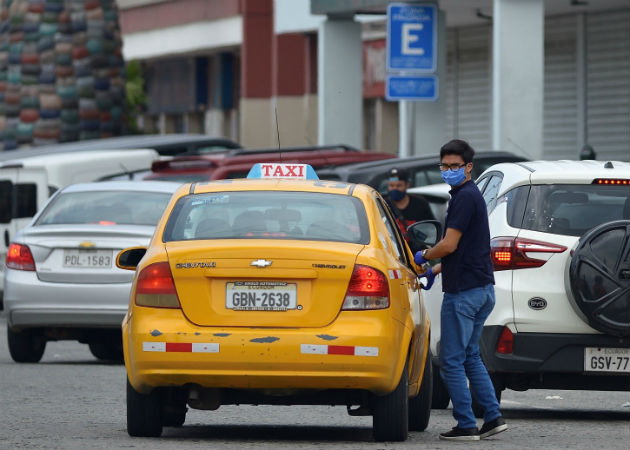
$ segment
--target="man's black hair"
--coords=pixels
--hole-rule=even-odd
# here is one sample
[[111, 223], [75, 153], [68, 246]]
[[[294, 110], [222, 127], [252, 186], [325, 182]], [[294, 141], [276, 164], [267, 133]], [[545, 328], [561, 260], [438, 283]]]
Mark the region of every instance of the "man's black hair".
[[461, 157], [465, 163], [471, 163], [473, 160], [475, 152], [474, 150], [466, 141], [458, 139], [453, 139], [442, 146], [440, 150], [440, 159], [447, 155], [457, 155]]

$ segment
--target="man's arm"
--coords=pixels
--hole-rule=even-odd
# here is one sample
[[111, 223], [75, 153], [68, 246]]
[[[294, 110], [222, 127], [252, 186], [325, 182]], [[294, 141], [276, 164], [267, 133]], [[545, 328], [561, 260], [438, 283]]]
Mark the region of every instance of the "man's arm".
[[[456, 250], [462, 235], [461, 231], [454, 228], [447, 228], [445, 236], [434, 246], [422, 252], [423, 259], [428, 260], [441, 258], [450, 254]], [[432, 267], [432, 271], [434, 275], [441, 273], [441, 263]]]
[[447, 228], [445, 236], [434, 246], [424, 251], [423, 257], [427, 260], [442, 258], [452, 253], [456, 250], [462, 235], [462, 232], [454, 228]]

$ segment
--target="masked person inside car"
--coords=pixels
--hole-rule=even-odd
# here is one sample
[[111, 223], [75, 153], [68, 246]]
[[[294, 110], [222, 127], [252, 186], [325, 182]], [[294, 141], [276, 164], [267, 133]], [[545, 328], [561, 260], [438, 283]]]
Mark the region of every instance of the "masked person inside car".
[[409, 225], [422, 220], [431, 220], [435, 218], [428, 202], [422, 197], [418, 195], [410, 196], [406, 191], [410, 187], [409, 176], [407, 170], [400, 168], [393, 168], [389, 171], [388, 178], [388, 193], [387, 200], [393, 212], [397, 222], [402, 232], [406, 237], [406, 230]]

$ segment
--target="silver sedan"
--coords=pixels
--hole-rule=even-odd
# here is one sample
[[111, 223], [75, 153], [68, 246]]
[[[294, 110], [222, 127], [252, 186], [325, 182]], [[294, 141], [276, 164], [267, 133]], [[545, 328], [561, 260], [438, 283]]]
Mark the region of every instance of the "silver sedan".
[[127, 309], [133, 273], [116, 267], [115, 260], [117, 253], [124, 248], [148, 245], [156, 225], [173, 193], [178, 187], [179, 183], [115, 181], [72, 185], [57, 192], [38, 213], [27, 227], [15, 235], [8, 252], [6, 263], [4, 301], [8, 325], [7, 330], [9, 350], [15, 362], [39, 362], [48, 340], [77, 340], [88, 345], [93, 355], [100, 359], [122, 360], [121, 323]]

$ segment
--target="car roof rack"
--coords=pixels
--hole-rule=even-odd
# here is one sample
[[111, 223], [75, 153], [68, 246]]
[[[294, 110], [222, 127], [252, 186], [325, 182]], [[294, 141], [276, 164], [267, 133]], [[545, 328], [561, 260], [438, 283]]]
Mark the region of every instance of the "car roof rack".
[[278, 148], [277, 147], [271, 148], [249, 149], [245, 148], [233, 149], [227, 151], [227, 156], [251, 155], [265, 153], [280, 153], [301, 152], [329, 150], [341, 150], [345, 152], [359, 152], [360, 150], [354, 147], [344, 144], [340, 144], [336, 145], [305, 146], [288, 147]]

